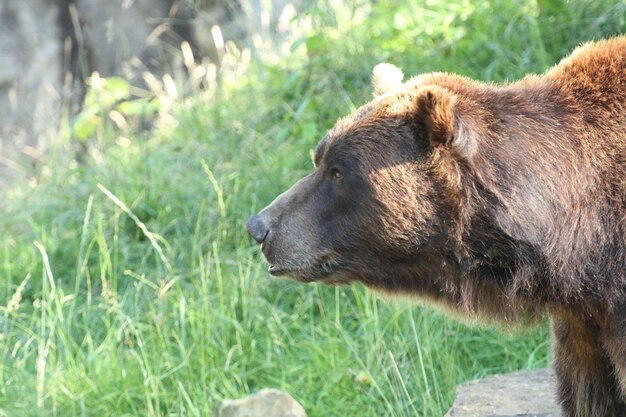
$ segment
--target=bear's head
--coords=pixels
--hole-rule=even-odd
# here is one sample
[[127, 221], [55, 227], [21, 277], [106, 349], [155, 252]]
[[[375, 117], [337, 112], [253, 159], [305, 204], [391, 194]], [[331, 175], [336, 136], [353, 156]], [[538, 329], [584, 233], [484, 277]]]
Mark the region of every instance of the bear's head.
[[402, 84], [402, 71], [389, 64], [379, 64], [373, 72], [374, 99], [349, 116], [339, 120], [317, 146], [314, 158], [315, 170], [278, 197], [258, 214], [248, 219], [247, 228], [252, 237], [261, 245], [272, 275], [286, 275], [305, 282], [345, 283], [358, 280], [370, 286], [391, 289], [402, 287], [400, 276], [407, 271], [427, 273], [430, 268], [440, 268], [456, 255], [454, 242], [462, 217], [461, 166], [471, 160], [475, 145], [457, 111], [457, 97], [452, 91], [433, 82], [436, 77], [418, 77]]

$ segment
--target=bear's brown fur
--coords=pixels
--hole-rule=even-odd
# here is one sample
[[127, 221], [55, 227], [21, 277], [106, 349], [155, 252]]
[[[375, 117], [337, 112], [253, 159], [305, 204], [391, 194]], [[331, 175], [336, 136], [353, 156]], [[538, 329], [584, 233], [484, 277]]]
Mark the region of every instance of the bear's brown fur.
[[422, 75], [402, 84], [400, 71], [392, 67], [377, 67], [374, 79], [375, 99], [339, 122], [318, 145], [315, 156], [315, 171], [288, 190], [247, 224], [250, 234], [261, 244], [273, 275], [289, 275], [299, 280], [344, 283], [355, 281], [388, 292], [418, 295], [465, 314], [508, 322], [550, 314], [553, 334], [554, 360], [564, 417], [626, 417], [626, 36], [580, 46], [567, 58], [541, 76], [529, 76], [513, 84], [488, 85], [455, 75], [439, 73]]

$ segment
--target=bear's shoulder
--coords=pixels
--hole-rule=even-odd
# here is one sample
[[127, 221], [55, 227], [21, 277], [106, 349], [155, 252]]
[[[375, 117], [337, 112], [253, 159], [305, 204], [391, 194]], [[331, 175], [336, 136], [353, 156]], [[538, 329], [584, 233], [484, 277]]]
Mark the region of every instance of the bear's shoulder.
[[579, 46], [567, 57], [562, 60], [554, 69], [555, 72], [574, 69], [590, 69], [609, 66], [624, 71], [626, 63], [626, 36], [617, 36], [612, 38], [602, 40], [595, 42], [590, 42], [584, 43]]
[[620, 36], [596, 42], [583, 44], [577, 48], [567, 57], [547, 72], [548, 79], [579, 100], [595, 102], [602, 104], [612, 101], [623, 102], [626, 89], [626, 36]]

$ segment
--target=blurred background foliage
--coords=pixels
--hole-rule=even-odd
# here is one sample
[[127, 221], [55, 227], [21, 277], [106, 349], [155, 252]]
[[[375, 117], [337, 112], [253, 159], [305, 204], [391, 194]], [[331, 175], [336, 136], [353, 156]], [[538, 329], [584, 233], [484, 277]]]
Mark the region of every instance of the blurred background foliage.
[[[254, 28], [247, 29], [248, 38], [228, 39], [212, 26], [214, 56], [205, 60], [186, 42], [181, 43], [181, 70], [156, 75], [147, 71], [136, 78], [89, 76], [81, 111], [65, 119], [35, 174], [16, 179], [2, 190], [0, 254], [0, 416], [209, 416], [219, 399], [240, 396], [267, 386], [286, 389], [303, 404], [310, 416], [392, 416], [443, 415], [450, 405], [455, 384], [489, 374], [550, 365], [546, 322], [529, 331], [472, 327], [406, 301], [384, 300], [358, 286], [338, 289], [271, 279], [259, 254], [244, 230], [244, 220], [312, 168], [311, 149], [336, 120], [370, 99], [369, 71], [384, 60], [400, 66], [408, 76], [431, 71], [455, 72], [489, 82], [513, 81], [528, 73], [544, 71], [582, 42], [626, 32], [626, 3], [606, 0], [476, 1], [413, 0], [405, 1], [321, 1], [290, 6], [280, 33], [254, 41]], [[274, 4], [270, 0], [258, 6], [261, 12]]]

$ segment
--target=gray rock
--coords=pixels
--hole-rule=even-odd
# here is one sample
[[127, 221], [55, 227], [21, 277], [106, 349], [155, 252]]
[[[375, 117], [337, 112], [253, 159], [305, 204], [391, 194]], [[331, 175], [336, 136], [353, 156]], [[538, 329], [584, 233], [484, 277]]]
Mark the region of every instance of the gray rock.
[[531, 371], [522, 371], [509, 374], [490, 377], [460, 385], [456, 388], [456, 397], [452, 407], [445, 417], [557, 417], [561, 415], [556, 401], [554, 376], [551, 370], [543, 369]]
[[[89, 52], [90, 66], [89, 71], [97, 71], [103, 76], [121, 75], [132, 76], [132, 62], [134, 58], [139, 58], [143, 65], [155, 64], [158, 68], [166, 61], [158, 58], [161, 51], [159, 30], [166, 31], [169, 26], [168, 15], [172, 2], [168, 0], [137, 0], [127, 1], [75, 0], [77, 9], [85, 40], [85, 46]], [[173, 45], [173, 50], [180, 45]]]
[[10, 0], [0, 2], [0, 103], [0, 185], [11, 177], [13, 172], [21, 172], [26, 168], [15, 158], [25, 153], [36, 160], [41, 152], [42, 147], [57, 130], [62, 94], [62, 46], [60, 30], [58, 26], [59, 8], [53, 0], [32, 0], [26, 1]]
[[213, 417], [306, 417], [306, 413], [302, 406], [287, 393], [276, 389], [263, 389], [257, 393], [241, 399], [235, 400], [224, 400], [219, 404]]

